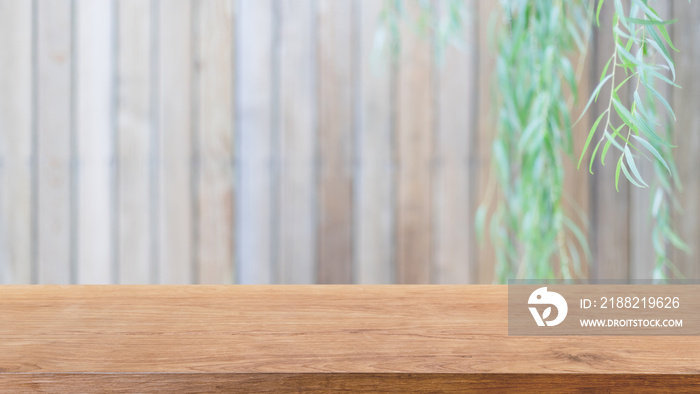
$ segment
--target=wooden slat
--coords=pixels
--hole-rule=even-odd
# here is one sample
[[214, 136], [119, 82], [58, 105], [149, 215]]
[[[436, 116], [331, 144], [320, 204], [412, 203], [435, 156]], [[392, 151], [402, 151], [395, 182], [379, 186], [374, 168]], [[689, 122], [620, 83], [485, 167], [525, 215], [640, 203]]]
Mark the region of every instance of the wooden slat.
[[160, 159], [159, 176], [160, 187], [158, 192], [159, 226], [158, 256], [159, 260], [159, 283], [170, 284], [187, 284], [192, 282], [193, 268], [192, 235], [193, 236], [191, 159], [192, 151], [192, 79], [191, 0], [171, 0], [166, 2], [159, 2], [158, 29], [158, 118]]
[[238, 282], [245, 284], [263, 284], [275, 282], [273, 270], [273, 224], [272, 199], [273, 184], [272, 169], [273, 141], [272, 137], [273, 63], [272, 59], [273, 31], [273, 5], [271, 0], [240, 0], [237, 15], [239, 21], [236, 25], [237, 71], [236, 92], [238, 123], [239, 164], [238, 171], [239, 191], [236, 208], [236, 235], [238, 274]]
[[497, 179], [491, 177], [491, 150], [496, 131], [496, 111], [493, 107], [493, 97], [497, 93], [495, 80], [495, 54], [490, 44], [496, 40], [492, 31], [497, 31], [497, 27], [492, 30], [489, 25], [489, 21], [494, 20], [498, 23], [501, 10], [498, 2], [486, 1], [479, 1], [477, 5], [478, 71], [477, 131], [473, 140], [470, 164], [472, 195], [472, 212], [476, 212], [483, 203], [488, 208], [483, 234], [483, 242], [477, 242], [477, 237], [472, 237], [473, 260], [477, 265], [478, 279], [477, 283], [491, 283], [495, 280], [496, 258], [491, 246], [489, 228], [490, 219], [495, 207], [496, 195], [494, 191], [497, 187]]
[[71, 0], [38, 0], [37, 5], [37, 42], [36, 55], [38, 78], [36, 105], [38, 172], [37, 239], [38, 283], [67, 284], [72, 281], [72, 221], [73, 217], [71, 197], [72, 191], [71, 159], [73, 139], [73, 103], [71, 70], [73, 57], [71, 37], [72, 27]]
[[678, 195], [683, 212], [675, 216], [675, 221], [679, 235], [694, 251], [690, 256], [681, 251], [674, 251], [673, 261], [677, 266], [682, 274], [688, 278], [700, 278], [700, 227], [697, 214], [700, 210], [700, 179], [697, 172], [700, 167], [700, 135], [697, 131], [700, 127], [700, 113], [698, 109], [700, 101], [700, 81], [697, 77], [697, 67], [700, 62], [700, 49], [697, 44], [700, 33], [697, 28], [697, 22], [700, 17], [700, 9], [697, 4], [688, 4], [684, 2], [673, 2], [673, 15], [679, 20], [673, 25], [674, 45], [681, 51], [673, 55], [677, 71], [677, 82], [682, 88], [673, 88], [672, 103], [677, 120], [674, 126], [677, 146], [673, 151], [676, 158], [680, 180], [683, 185], [683, 191]]
[[318, 279], [318, 283], [350, 283], [352, 279], [352, 249], [353, 209], [352, 205], [353, 173], [353, 108], [352, 103], [353, 65], [352, 61], [353, 49], [353, 26], [352, 21], [355, 3], [348, 1], [321, 0], [319, 4], [318, 54], [319, 64], [319, 146], [320, 163], [319, 174]]
[[[630, 187], [630, 271], [629, 275], [631, 279], [651, 279], [656, 263], [656, 256], [653, 246], [652, 238], [654, 222], [651, 218], [651, 211], [654, 188], [647, 188]], [[636, 165], [644, 180], [651, 186], [655, 183], [654, 162], [648, 158], [641, 155], [637, 155]], [[654, 4], [654, 8], [664, 20], [675, 19], [672, 15], [672, 2], [659, 2]], [[659, 104], [657, 110], [663, 125], [656, 128], [660, 135], [664, 137], [666, 124], [671, 117], [665, 115], [665, 108]], [[673, 87], [659, 82], [656, 89], [671, 103]], [[642, 98], [645, 93], [642, 85], [639, 93]], [[631, 85], [629, 90], [634, 91], [635, 86]], [[669, 122], [673, 127], [673, 120]], [[671, 76], [669, 71], [667, 76]]]
[[116, 3], [118, 14], [118, 69], [117, 140], [118, 179], [117, 184], [118, 242], [117, 246], [118, 266], [118, 283], [131, 284], [143, 284], [151, 282], [153, 271], [151, 264], [153, 236], [151, 214], [151, 193], [149, 185], [152, 183], [149, 158], [151, 151], [153, 119], [153, 112], [151, 106], [151, 11], [149, 3], [139, 0], [121, 0]]
[[198, 201], [197, 258], [198, 282], [205, 284], [233, 283], [233, 157], [233, 124], [234, 120], [233, 105], [233, 25], [233, 2], [229, 0], [197, 1], [198, 29], [197, 35], [198, 59], [198, 72], [197, 79], [199, 94], [197, 105], [197, 114], [198, 150], [197, 154], [198, 172]]
[[279, 135], [280, 141], [279, 196], [277, 200], [279, 216], [279, 241], [278, 252], [279, 274], [278, 279], [279, 283], [308, 284], [316, 282], [316, 211], [315, 207], [316, 185], [315, 167], [316, 161], [317, 90], [316, 79], [316, 11], [315, 2], [308, 0], [286, 0], [278, 3], [280, 19], [279, 48]]
[[[573, 156], [569, 157], [563, 154], [564, 182], [564, 193], [562, 202], [565, 214], [574, 222], [589, 241], [590, 224], [589, 219], [591, 193], [590, 189], [591, 175], [588, 170], [590, 151], [585, 154], [580, 168], [577, 168], [579, 159], [592, 124], [598, 116], [589, 108], [587, 113], [572, 127], [573, 149]], [[577, 102], [568, 92], [567, 100], [572, 103], [570, 114], [573, 123], [579, 118], [592, 92], [597, 85], [591, 81], [598, 81], [597, 76], [592, 74], [597, 49], [591, 32], [588, 43], [587, 51], [582, 60], [578, 54], [569, 56], [577, 76], [578, 93]], [[583, 277], [588, 277], [590, 262], [586, 257], [586, 253], [583, 246], [572, 232], [567, 230], [566, 240], [575, 248], [580, 260], [580, 270]], [[568, 257], [572, 275], [577, 275], [572, 256]]]
[[32, 173], [31, 169], [32, 141], [32, 3], [10, 0], [1, 0], [0, 6], [0, 63], [2, 71], [0, 73], [0, 284], [29, 284], [32, 279], [31, 267], [32, 253]]
[[224, 373], [116, 374], [86, 374], [72, 373], [58, 374], [47, 373], [43, 374], [8, 374], [0, 380], [0, 389], [26, 391], [80, 392], [87, 393], [137, 391], [141, 393], [182, 392], [261, 393], [326, 393], [330, 391], [361, 393], [423, 393], [427, 392], [460, 393], [481, 391], [531, 393], [554, 392], [606, 392], [625, 393], [692, 392], [700, 383], [700, 375], [656, 374], [581, 374], [577, 373], [557, 374], [463, 374], [455, 373], [433, 374], [388, 374], [366, 373], [340, 374], [333, 373], [271, 374]]
[[[430, 38], [416, 34], [415, 26], [402, 22], [397, 87], [397, 116], [396, 137], [398, 166], [397, 183], [397, 282], [402, 283], [429, 283], [433, 244], [432, 223], [432, 171], [434, 120], [434, 106], [432, 74], [433, 70], [433, 54]], [[406, 11], [411, 19], [415, 20], [422, 7], [416, 2], [406, 3]]]
[[77, 121], [76, 129], [78, 152], [78, 171], [79, 175], [78, 190], [77, 235], [78, 239], [77, 276], [78, 283], [89, 284], [108, 284], [112, 282], [113, 234], [112, 215], [113, 201], [112, 182], [113, 136], [113, 83], [114, 53], [112, 48], [114, 27], [114, 11], [111, 3], [101, 4], [87, 0], [75, 1], [76, 15], [76, 76]]
[[359, 26], [360, 32], [358, 85], [359, 85], [357, 139], [358, 143], [357, 150], [358, 165], [354, 195], [354, 206], [356, 217], [356, 224], [353, 230], [354, 250], [354, 275], [357, 283], [366, 284], [387, 284], [395, 282], [394, 257], [394, 172], [392, 98], [392, 87], [395, 82], [395, 72], [391, 56], [388, 52], [378, 53], [375, 43], [377, 26], [380, 22], [380, 14], [383, 7], [382, 3], [374, 0], [360, 0], [360, 15]]
[[0, 327], [0, 389], [6, 391], [32, 383], [54, 392], [61, 388], [73, 392], [100, 390], [119, 384], [134, 391], [155, 390], [155, 384], [167, 392], [189, 387], [193, 391], [225, 390], [234, 382], [251, 391], [343, 388], [348, 391], [375, 391], [394, 386], [396, 391], [452, 389], [474, 387], [548, 391], [547, 381], [570, 391], [582, 386], [603, 391], [626, 381], [636, 390], [664, 383], [688, 391], [697, 388], [700, 359], [700, 340], [695, 336], [588, 336], [528, 337], [508, 336], [508, 290], [506, 286], [473, 285], [467, 286], [11, 286], [0, 288], [0, 315], [8, 317]]
[[[453, 45], [447, 47], [437, 74], [437, 94], [436, 165], [433, 208], [434, 216], [434, 242], [435, 258], [432, 270], [432, 283], [456, 284], [473, 282], [475, 278], [476, 266], [470, 256], [470, 240], [473, 236], [473, 214], [470, 203], [470, 183], [469, 162], [472, 138], [476, 131], [477, 85], [476, 75], [477, 67], [477, 54], [476, 25], [470, 20], [465, 22], [460, 35], [464, 48], [458, 48]], [[446, 2], [440, 2], [439, 12], [446, 18], [449, 11], [446, 7]], [[471, 17], [475, 18], [476, 4], [470, 1], [468, 7]]]
[[[601, 165], [599, 151], [593, 168], [591, 206], [590, 216], [591, 224], [592, 253], [591, 276], [598, 279], [625, 279], [629, 276], [630, 253], [629, 203], [630, 183], [622, 176], [619, 182], [619, 193], [615, 188], [615, 170], [616, 162], [619, 157], [619, 151], [612, 149], [606, 159], [605, 166]], [[611, 29], [595, 29], [595, 45], [592, 84], [596, 86], [603, 68], [614, 51], [614, 41]], [[600, 92], [598, 101], [591, 106], [592, 114], [599, 114], [607, 109], [610, 95], [609, 83]], [[605, 2], [600, 17], [600, 26], [611, 26], [614, 7], [613, 2]], [[620, 68], [617, 73], [616, 83], [622, 82], [623, 72]], [[615, 116], [610, 117], [614, 125], [618, 125], [622, 122]], [[603, 132], [599, 132], [592, 142], [596, 143]]]
[[[653, 189], [645, 188], [631, 187], [629, 197], [630, 225], [630, 243], [629, 250], [630, 256], [629, 279], [651, 279], [655, 267], [656, 255], [654, 251], [652, 240], [653, 223], [651, 219], [651, 201]], [[636, 157], [636, 165], [644, 180], [648, 183], [652, 182], [654, 178], [654, 163], [641, 155]]]

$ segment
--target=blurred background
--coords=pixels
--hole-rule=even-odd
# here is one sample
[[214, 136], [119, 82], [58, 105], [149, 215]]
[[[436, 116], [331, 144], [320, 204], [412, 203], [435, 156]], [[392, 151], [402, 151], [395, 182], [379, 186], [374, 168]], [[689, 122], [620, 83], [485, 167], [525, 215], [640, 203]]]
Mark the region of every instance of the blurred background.
[[[400, 23], [398, 51], [386, 50], [387, 34], [380, 29], [383, 0], [0, 0], [0, 283], [94, 284], [197, 283], [491, 283], [494, 279], [494, 255], [476, 241], [473, 216], [487, 189], [494, 120], [492, 78], [495, 52], [489, 37], [489, 25], [500, 2], [464, 0], [470, 14], [459, 47], [437, 48], [436, 41]], [[650, 278], [654, 262], [649, 223], [649, 191], [622, 182], [618, 193], [614, 186], [614, 168], [597, 166], [593, 176], [569, 159], [566, 170], [567, 194], [584, 215], [593, 258], [586, 272], [593, 278]], [[680, 89], [666, 90], [677, 116], [676, 133], [683, 138], [675, 152], [683, 189], [679, 199], [686, 212], [676, 218], [678, 234], [695, 250], [700, 243], [700, 79], [696, 77], [700, 56], [700, 6], [695, 2], [660, 2], [657, 7], [678, 21], [669, 28], [679, 52], [674, 54]], [[613, 48], [609, 29], [593, 30], [574, 119], [578, 116]], [[700, 278], [700, 254], [675, 253], [671, 258], [687, 278]], [[577, 154], [599, 110], [595, 108], [576, 126]], [[417, 1], [404, 1], [409, 13], [417, 11]], [[606, 4], [600, 24], [612, 15]], [[440, 13], [443, 2], [435, 0], [434, 7]]]

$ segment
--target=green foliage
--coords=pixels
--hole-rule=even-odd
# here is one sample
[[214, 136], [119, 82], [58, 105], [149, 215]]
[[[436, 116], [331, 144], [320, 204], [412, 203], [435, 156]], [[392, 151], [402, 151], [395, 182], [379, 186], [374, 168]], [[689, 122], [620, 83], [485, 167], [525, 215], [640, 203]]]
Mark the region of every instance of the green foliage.
[[[394, 56], [398, 53], [400, 45], [400, 27], [403, 22], [417, 34], [433, 41], [437, 60], [441, 61], [445, 49], [449, 44], [463, 49], [465, 45], [461, 33], [465, 24], [469, 23], [470, 15], [467, 4], [464, 0], [444, 0], [438, 3], [426, 0], [385, 0], [380, 16], [379, 28], [375, 37], [375, 45], [377, 50], [388, 50]], [[420, 12], [415, 15], [410, 15], [405, 4], [411, 1], [419, 6]]]
[[[593, 125], [589, 133], [579, 164], [585, 155], [594, 136], [600, 127], [603, 131], [590, 157], [589, 170], [592, 174], [592, 164], [599, 157], [603, 165], [612, 146], [618, 151], [615, 184], [617, 190], [621, 172], [634, 186], [653, 189], [653, 197], [650, 212], [653, 223], [652, 241], [656, 257], [655, 279], [665, 279], [669, 271], [676, 276], [681, 276], [668, 258], [669, 245], [687, 251], [688, 247], [672, 229], [672, 213], [680, 209], [674, 193], [680, 188], [672, 152], [672, 128], [668, 122], [676, 118], [671, 107], [658, 89], [660, 83], [675, 86], [675, 67], [670, 52], [675, 49], [666, 27], [675, 20], [663, 20], [647, 0], [632, 0], [623, 4], [622, 0], [614, 0], [614, 10], [612, 27], [615, 49], [600, 77], [600, 82], [591, 97], [584, 111], [597, 99], [602, 87], [609, 84], [610, 92], [607, 108]], [[654, 161], [654, 179], [649, 184], [642, 176], [636, 164], [641, 155]], [[632, 90], [632, 99], [627, 102], [621, 100], [619, 94], [623, 88]], [[600, 0], [597, 7], [596, 18], [599, 25], [599, 15], [604, 0]], [[620, 119], [617, 125], [610, 115], [614, 112]], [[657, 111], [659, 104], [666, 110], [665, 116]]]
[[[604, 0], [592, 3], [588, 0], [502, 0], [501, 26], [496, 33], [497, 126], [492, 148], [493, 182], [482, 205], [476, 213], [477, 234], [481, 239], [487, 228], [497, 260], [497, 281], [504, 282], [509, 278], [569, 278], [581, 276], [582, 263], [591, 259], [586, 234], [566, 212], [563, 163], [566, 155], [573, 156], [572, 122], [570, 114], [571, 98], [577, 96], [579, 79], [593, 21], [599, 22]], [[675, 66], [670, 52], [675, 50], [666, 26], [674, 22], [663, 20], [646, 0], [609, 0], [614, 2], [613, 24], [614, 49], [579, 120], [599, 97], [604, 87], [610, 86], [607, 109], [596, 115], [578, 162], [579, 167], [588, 151], [593, 148], [588, 168], [591, 173], [596, 158], [604, 165], [609, 158], [616, 155], [615, 188], [619, 187], [620, 173], [635, 186], [652, 189], [653, 195], [650, 212], [653, 222], [653, 245], [657, 258], [654, 279], [664, 279], [670, 273], [681, 277], [667, 256], [671, 246], [683, 250], [689, 249], [672, 229], [672, 214], [680, 209], [674, 193], [680, 188], [672, 152], [673, 131], [668, 122], [675, 119], [671, 106], [657, 88], [660, 83], [675, 85]], [[409, 0], [419, 3], [421, 12], [409, 16], [403, 0], [385, 0], [376, 42], [379, 49], [389, 49], [394, 56], [400, 48], [400, 23], [408, 23], [416, 33], [433, 41], [438, 61], [447, 44], [461, 45], [459, 33], [469, 18], [464, 0], [446, 0], [438, 3], [424, 0]], [[643, 157], [654, 161], [654, 178], [644, 180], [637, 161]], [[629, 103], [619, 97], [623, 91], [631, 93], [633, 99]], [[657, 107], [663, 107], [667, 115], [659, 114]], [[571, 61], [576, 56], [579, 61], [575, 68]]]
[[[564, 175], [563, 163], [567, 154], [573, 156], [570, 110], [571, 102], [566, 97], [576, 97], [581, 63], [575, 68], [569, 59], [578, 53], [581, 61], [585, 55], [591, 20], [584, 0], [512, 0], [503, 2], [503, 19], [506, 25], [498, 34], [496, 73], [499, 94], [497, 128], [492, 150], [492, 163], [498, 187], [495, 197], [496, 205], [489, 225], [491, 243], [497, 258], [497, 279], [502, 282], [512, 277], [525, 278], [581, 277], [581, 255], [588, 257], [588, 246], [584, 233], [565, 212]], [[486, 213], [491, 202], [487, 199], [478, 212], [480, 232], [484, 230]]]

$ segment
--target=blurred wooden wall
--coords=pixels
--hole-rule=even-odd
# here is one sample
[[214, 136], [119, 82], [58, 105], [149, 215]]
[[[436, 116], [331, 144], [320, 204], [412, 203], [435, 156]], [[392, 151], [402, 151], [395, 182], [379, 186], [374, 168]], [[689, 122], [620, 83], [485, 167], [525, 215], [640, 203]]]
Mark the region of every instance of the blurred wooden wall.
[[[477, 246], [473, 229], [474, 212], [487, 189], [494, 110], [491, 105], [493, 53], [489, 40], [489, 21], [498, 2], [465, 0], [471, 12], [460, 49], [449, 48], [441, 61], [436, 61], [434, 43], [404, 25], [400, 31], [401, 49], [394, 59], [374, 49], [382, 0], [0, 0], [0, 283], [483, 283], [493, 281], [493, 254]], [[615, 189], [607, 167], [590, 176], [567, 162], [567, 193], [591, 218], [590, 238], [595, 251], [590, 274], [600, 277], [649, 277], [653, 256], [648, 253], [647, 190]], [[692, 246], [700, 245], [698, 170], [700, 88], [694, 76], [698, 57], [697, 4], [669, 3], [666, 7], [681, 19], [672, 30], [681, 52], [677, 56], [680, 90], [673, 91], [679, 132], [687, 136], [677, 150], [685, 188], [681, 233]], [[581, 92], [584, 103], [610, 50], [610, 38], [601, 33], [593, 36]], [[700, 275], [697, 255], [675, 257], [691, 278]], [[576, 129], [579, 148], [591, 122], [587, 117]], [[408, 12], [418, 11], [412, 1]]]

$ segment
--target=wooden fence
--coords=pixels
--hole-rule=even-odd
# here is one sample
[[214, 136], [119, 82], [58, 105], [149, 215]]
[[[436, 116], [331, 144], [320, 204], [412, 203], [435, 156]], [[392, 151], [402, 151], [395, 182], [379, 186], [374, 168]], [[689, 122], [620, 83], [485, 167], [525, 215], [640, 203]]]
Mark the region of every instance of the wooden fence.
[[[488, 41], [489, 21], [498, 1], [466, 1], [472, 14], [464, 32], [464, 49], [448, 48], [443, 61], [435, 61], [433, 43], [402, 25], [400, 54], [393, 58], [375, 51], [376, 29], [383, 2], [378, 0], [38, 0], [30, 1], [0, 0], [0, 283], [472, 283], [493, 281], [493, 257], [474, 241], [473, 214], [486, 189], [493, 120], [491, 81], [494, 55]], [[593, 177], [567, 163], [568, 194], [591, 216], [589, 232], [594, 254], [590, 275], [607, 278], [648, 278], [653, 264], [648, 219], [649, 190], [613, 189], [612, 168], [599, 168]], [[681, 201], [686, 209], [678, 228], [689, 245], [699, 245], [700, 180], [695, 173], [700, 167], [700, 102], [700, 80], [694, 75], [700, 60], [697, 26], [699, 5], [670, 1], [662, 7], [679, 19], [672, 32], [682, 52], [676, 55], [680, 88], [671, 96], [678, 116], [677, 128], [684, 141], [677, 150], [684, 191]], [[581, 95], [589, 94], [610, 49], [611, 39], [604, 30], [594, 35]], [[673, 258], [689, 278], [700, 275], [698, 254]], [[579, 145], [590, 124], [588, 118], [576, 128]]]

